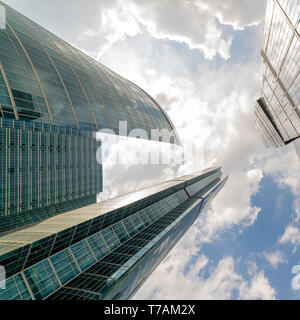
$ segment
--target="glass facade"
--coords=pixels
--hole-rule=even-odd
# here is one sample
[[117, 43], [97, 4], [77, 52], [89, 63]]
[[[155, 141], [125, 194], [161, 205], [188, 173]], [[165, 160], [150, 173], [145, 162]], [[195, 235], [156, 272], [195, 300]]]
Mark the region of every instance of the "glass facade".
[[[12, 118], [18, 120], [28, 120], [39, 123], [64, 126], [97, 131], [104, 128], [114, 130], [115, 134], [119, 134], [119, 121], [127, 121], [128, 130], [139, 128], [146, 130], [150, 138], [150, 129], [164, 129], [173, 130], [174, 128], [169, 118], [159, 104], [143, 90], [131, 82], [120, 76], [85, 54], [0, 1], [0, 5], [6, 9], [6, 28], [0, 30], [0, 116], [7, 118]], [[180, 143], [175, 132], [174, 143]]]
[[24, 225], [37, 222], [48, 217], [96, 202], [97, 193], [102, 192], [102, 167], [97, 161], [96, 154], [101, 142], [96, 140], [95, 135], [92, 131], [56, 126], [47, 125], [28, 121], [0, 118], [0, 233], [8, 231]]
[[0, 300], [19, 299], [77, 300], [82, 299], [96, 300], [107, 299], [130, 299], [178, 241], [227, 181], [227, 177], [223, 177], [220, 168], [211, 168], [197, 173], [161, 183], [141, 190], [54, 216], [35, 225], [0, 237], [0, 265], [5, 267], [8, 279], [6, 289], [0, 291]]
[[298, 0], [269, 0], [267, 7], [263, 44], [261, 54], [263, 60], [264, 66], [261, 91], [261, 98], [257, 101], [255, 109], [256, 125], [262, 136], [264, 142], [267, 147], [280, 147], [290, 143], [300, 137], [300, 78], [299, 74], [300, 70], [300, 4]]
[[[43, 28], [0, 1], [0, 7], [5, 10], [5, 25], [0, 30], [0, 215], [0, 234], [11, 231], [26, 225], [36, 223], [46, 218], [97, 202], [97, 193], [102, 192], [102, 166], [97, 162], [96, 152], [100, 143], [95, 140], [95, 133], [101, 129], [111, 129], [117, 134], [127, 134], [119, 131], [119, 121], [127, 121], [127, 131], [139, 128], [146, 130], [149, 138], [152, 129], [165, 129], [172, 131], [174, 127], [159, 104], [143, 90]], [[171, 143], [180, 144], [176, 132], [173, 131]]]

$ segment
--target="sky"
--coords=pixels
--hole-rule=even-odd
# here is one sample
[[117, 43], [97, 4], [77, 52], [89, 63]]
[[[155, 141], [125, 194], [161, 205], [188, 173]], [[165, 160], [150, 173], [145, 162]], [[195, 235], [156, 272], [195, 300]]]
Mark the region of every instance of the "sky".
[[159, 101], [173, 122], [183, 143], [194, 147], [194, 152], [186, 151], [183, 163], [149, 165], [132, 163], [116, 164], [113, 160], [116, 153], [133, 157], [140, 148], [151, 142], [145, 141], [130, 143], [122, 140], [111, 145], [110, 151], [103, 161], [104, 181], [104, 191], [100, 198], [107, 198], [212, 166], [221, 166], [224, 173], [229, 175], [228, 182], [209, 207], [197, 220], [136, 294], [133, 299], [300, 299], [300, 290], [292, 286], [300, 260], [300, 172], [299, 161], [292, 146], [281, 149], [266, 149], [254, 127], [254, 103], [259, 96], [262, 68], [260, 56], [266, 4], [265, 0], [126, 0], [88, 0], [5, 0], [6, 3], [121, 75], [137, 84]]

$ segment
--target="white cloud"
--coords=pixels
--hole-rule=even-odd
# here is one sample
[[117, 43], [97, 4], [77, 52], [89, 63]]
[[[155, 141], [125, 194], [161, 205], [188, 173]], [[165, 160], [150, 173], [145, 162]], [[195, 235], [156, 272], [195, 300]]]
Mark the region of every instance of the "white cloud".
[[198, 3], [203, 7], [207, 8], [210, 12], [218, 18], [222, 24], [227, 24], [233, 26], [236, 30], [241, 30], [248, 26], [257, 25], [264, 16], [265, 12], [265, 8], [267, 1], [255, 0], [250, 1], [246, 0], [238, 0], [240, 1], [232, 0], [227, 0], [221, 2], [217, 0], [198, 0]]
[[[163, 43], [149, 38], [143, 39], [138, 38], [135, 42], [135, 50], [124, 42], [114, 46], [103, 56], [104, 62], [123, 75], [130, 75], [130, 79], [137, 83], [148, 92], [162, 101], [164, 106], [176, 127], [182, 140], [188, 143], [192, 141], [197, 149], [198, 157], [191, 156], [186, 158], [186, 163], [173, 173], [169, 170], [170, 178], [192, 172], [213, 165], [219, 165], [230, 174], [229, 179], [225, 187], [212, 204], [213, 208], [201, 222], [203, 224], [202, 235], [207, 242], [220, 231], [224, 231], [236, 226], [240, 229], [255, 223], [260, 208], [252, 207], [250, 201], [250, 196], [256, 192], [263, 175], [261, 168], [253, 163], [252, 159], [265, 152], [251, 120], [253, 107], [253, 96], [259, 88], [259, 79], [256, 71], [257, 67], [253, 61], [253, 66], [232, 65], [218, 69], [204, 65], [199, 66], [199, 70], [204, 69], [195, 75], [186, 67], [176, 52]], [[136, 181], [147, 179], [148, 174], [156, 170], [154, 177], [166, 178], [164, 168], [160, 174], [158, 168], [149, 169], [143, 168], [139, 170], [135, 168], [137, 176], [135, 175]], [[113, 167], [108, 177], [107, 167], [104, 168], [106, 188], [112, 186], [115, 190], [118, 185], [124, 186], [124, 178], [118, 183]], [[134, 183], [130, 168], [122, 168], [120, 177], [131, 177], [130, 182]], [[166, 66], [167, 59], [173, 67], [170, 71]], [[161, 52], [158, 57], [154, 52]], [[236, 82], [237, 75], [241, 78]], [[127, 64], [121, 63], [125, 59]]]
[[294, 219], [295, 217], [295, 223], [299, 222], [300, 220], [300, 198], [296, 198], [293, 203], [294, 211], [295, 215]]
[[221, 4], [213, 1], [186, 0], [188, 1], [177, 0], [170, 1], [150, 0], [142, 1], [132, 0], [127, 4], [127, 16], [132, 15], [141, 25], [146, 27], [147, 31], [156, 39], [167, 39], [185, 43], [192, 49], [200, 49], [206, 58], [210, 59], [218, 54], [225, 59], [229, 59], [232, 40], [231, 36], [224, 36], [221, 26], [215, 22], [218, 17], [221, 23], [233, 26], [236, 29], [242, 29], [248, 26], [257, 25], [263, 17], [265, 4], [259, 0], [248, 2], [250, 1], [237, 1], [235, 0], [227, 1]]
[[252, 169], [247, 172], [247, 178], [250, 184], [250, 188], [251, 192], [252, 195], [257, 193], [258, 191], [259, 184], [261, 180], [263, 177], [263, 173], [261, 168], [254, 168], [256, 169]]
[[256, 299], [269, 300], [274, 300], [276, 297], [276, 293], [275, 289], [271, 286], [268, 280], [265, 276], [262, 270], [259, 273], [254, 276], [251, 280], [250, 285], [249, 283], [247, 287], [243, 284], [242, 283], [240, 299], [252, 300]]
[[[179, 132], [180, 137], [185, 141], [193, 141], [200, 151], [201, 158], [190, 157], [186, 159], [185, 164], [176, 171], [170, 169], [167, 177], [165, 168], [160, 172], [159, 168], [155, 167], [155, 179], [171, 178], [213, 165], [220, 165], [229, 175], [229, 179], [225, 187], [212, 204], [212, 210], [203, 216], [201, 233], [203, 241], [210, 241], [221, 232], [237, 227], [241, 231], [246, 227], [254, 223], [261, 209], [251, 206], [250, 197], [257, 192], [261, 180], [266, 173], [274, 176], [277, 183], [295, 189], [295, 185], [291, 181], [296, 182], [298, 163], [290, 160], [294, 154], [290, 153], [288, 149], [271, 151], [264, 148], [258, 135], [254, 128], [253, 115], [253, 97], [258, 93], [260, 83], [259, 64], [257, 60], [249, 60], [247, 64], [236, 63], [217, 68], [200, 62], [197, 68], [198, 72], [189, 69], [179, 54], [167, 44], [149, 37], [138, 36], [135, 40], [116, 44], [102, 56], [104, 63], [123, 75], [128, 77], [160, 101], [168, 113]], [[137, 186], [144, 178], [150, 183], [148, 179], [148, 173], [152, 173], [154, 169], [136, 169]], [[104, 180], [115, 189], [117, 185], [124, 185], [125, 178], [118, 183], [113, 167], [110, 175]], [[135, 183], [130, 173], [131, 168], [122, 168], [120, 177], [130, 177], [131, 185]], [[291, 166], [283, 165], [289, 161]]]
[[71, 0], [66, 0], [62, 1], [58, 0], [47, 1], [29, 0], [24, 1], [12, 0], [4, 0], [7, 4], [20, 11], [25, 15], [68, 42], [82, 49], [83, 51], [96, 58], [104, 51], [108, 49], [115, 42], [123, 39], [127, 36], [134, 36], [138, 33], [140, 28], [133, 15], [129, 14], [122, 2], [117, 0], [88, 0], [76, 0], [76, 4]]
[[284, 257], [282, 252], [278, 250], [274, 252], [264, 252], [263, 255], [265, 258], [271, 265], [274, 269], [277, 269], [278, 265], [282, 263], [287, 263], [287, 261]]
[[68, 42], [73, 43], [95, 57], [99, 57], [103, 52], [109, 49], [111, 45], [118, 41], [123, 40], [127, 37], [132, 37], [145, 30], [157, 39], [167, 39], [187, 44], [190, 48], [201, 50], [206, 58], [211, 59], [218, 54], [225, 59], [229, 59], [232, 38], [222, 30], [222, 25], [217, 23], [217, 17], [221, 23], [232, 26], [236, 29], [242, 29], [247, 26], [256, 25], [263, 17], [265, 4], [258, 0], [253, 1], [229, 0], [225, 2], [194, 0], [175, 0], [171, 1], [149, 0], [133, 0], [127, 1], [125, 6], [122, 0], [92, 0], [88, 2], [81, 0], [77, 0], [75, 6], [72, 0], [44, 2], [33, 0], [29, 0], [22, 2], [14, 0], [5, 0], [8, 4], [22, 11], [29, 17], [41, 24], [55, 33], [64, 37]]
[[[178, 168], [177, 163], [167, 163], [169, 155], [172, 160], [172, 149], [169, 144], [162, 143], [158, 144], [156, 142], [139, 139], [121, 137], [111, 138], [107, 135], [102, 137], [102, 143], [105, 147], [102, 152], [103, 170], [104, 190], [99, 196], [99, 200], [110, 198], [119, 194], [123, 194], [132, 191], [160, 182], [176, 177]], [[164, 156], [161, 160], [160, 164], [151, 164], [151, 158], [147, 155], [157, 155]], [[175, 150], [181, 151], [181, 147], [175, 146]]]
[[[114, 7], [109, 6], [108, 8], [103, 7], [101, 12], [101, 16], [100, 21], [103, 22], [99, 26], [98, 33], [94, 31], [91, 36], [95, 36], [96, 43], [98, 46], [97, 59], [104, 52], [110, 48], [116, 41], [123, 40], [128, 36], [132, 37], [137, 35], [140, 31], [140, 27], [134, 16], [130, 15], [123, 7], [118, 4]], [[82, 45], [83, 41], [86, 42], [90, 42], [94, 39], [90, 38], [86, 39], [86, 33], [84, 35], [78, 38], [78, 42]], [[102, 45], [100, 40], [105, 39], [105, 45]], [[94, 48], [97, 49], [97, 46]]]
[[222, 36], [222, 30], [216, 24], [214, 15], [213, 15], [205, 9], [198, 6], [196, 1], [189, 1], [173, 0], [172, 2], [155, 0], [140, 2], [142, 1], [132, 0], [131, 11], [139, 22], [146, 27], [148, 32], [154, 37], [158, 39], [167, 39], [186, 43], [191, 49], [199, 49], [203, 52], [205, 57], [210, 59], [218, 53], [225, 59], [229, 58], [229, 51], [232, 39], [228, 36], [226, 40]]
[[290, 243], [295, 246], [294, 247], [293, 252], [296, 252], [297, 248], [300, 244], [300, 231], [297, 227], [290, 225], [288, 226], [287, 226], [284, 232], [284, 233], [279, 240], [279, 243], [284, 244], [286, 244]]
[[300, 195], [300, 180], [299, 178], [300, 174], [300, 170], [299, 161], [292, 145], [290, 145], [280, 149], [271, 150], [267, 153], [260, 156], [260, 166], [262, 167], [265, 174], [271, 175], [279, 187], [289, 187], [293, 194], [296, 196]]
[[226, 256], [219, 260], [217, 264], [202, 253], [198, 249], [191, 245], [191, 241], [197, 232], [193, 226], [179, 243], [171, 252], [167, 258], [162, 262], [160, 266], [146, 282], [140, 291], [135, 295], [134, 299], [155, 299], [159, 300], [168, 299], [203, 299], [207, 300], [222, 299], [222, 300], [235, 298], [240, 299], [275, 299], [276, 293], [265, 276], [262, 271], [254, 272], [249, 281], [241, 274], [236, 271], [236, 263], [231, 256]]

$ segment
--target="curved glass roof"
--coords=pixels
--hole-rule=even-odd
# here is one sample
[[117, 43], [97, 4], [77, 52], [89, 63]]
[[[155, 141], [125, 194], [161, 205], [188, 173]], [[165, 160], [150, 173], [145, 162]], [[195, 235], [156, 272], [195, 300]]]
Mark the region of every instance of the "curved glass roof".
[[[119, 135], [119, 121], [127, 121], [128, 131], [138, 128], [146, 130], [149, 138], [151, 129], [160, 129], [174, 130], [174, 126], [158, 102], [143, 90], [131, 82], [117, 74], [90, 57], [19, 13], [0, 1], [6, 10], [6, 28], [0, 30], [0, 116], [22, 120], [28, 120], [47, 124], [68, 126], [95, 131], [106, 128], [111, 129]], [[174, 143], [181, 144], [175, 132]]]

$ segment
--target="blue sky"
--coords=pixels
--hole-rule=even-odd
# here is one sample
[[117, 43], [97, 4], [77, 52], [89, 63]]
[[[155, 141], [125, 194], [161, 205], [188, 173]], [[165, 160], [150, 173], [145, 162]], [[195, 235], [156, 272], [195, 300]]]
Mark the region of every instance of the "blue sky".
[[[247, 278], [247, 264], [254, 260], [257, 266], [263, 268], [265, 275], [269, 280], [270, 284], [276, 289], [278, 299], [294, 299], [296, 294], [291, 287], [291, 281], [294, 276], [291, 272], [293, 266], [299, 264], [299, 248], [296, 252], [292, 253], [292, 248], [279, 244], [278, 241], [284, 232], [286, 223], [292, 221], [293, 211], [293, 195], [288, 187], [279, 188], [273, 180], [271, 176], [267, 175], [260, 181], [260, 192], [251, 198], [251, 204], [261, 208], [261, 212], [256, 221], [241, 234], [233, 230], [218, 241], [202, 246], [203, 252], [214, 261], [218, 261], [225, 255], [230, 255], [237, 259], [241, 259], [237, 265], [237, 270]], [[266, 258], [265, 252], [276, 252], [279, 250], [285, 255], [284, 262], [279, 264], [276, 268], [269, 263]]]
[[147, 141], [126, 145], [121, 142], [112, 146], [110, 155], [104, 162], [104, 191], [102, 199], [215, 165], [221, 165], [225, 174], [229, 174], [228, 182], [207, 211], [203, 213], [135, 296], [136, 299], [300, 299], [300, 291], [292, 288], [292, 267], [300, 263], [300, 165], [292, 146], [279, 150], [266, 150], [254, 126], [254, 104], [259, 95], [262, 67], [260, 53], [264, 23], [264, 15], [267, 1], [259, 0], [187, 0], [162, 0], [126, 1], [126, 7], [121, 0], [88, 1], [80, 0], [50, 1], [28, 0], [5, 0], [8, 4], [125, 77], [136, 83], [157, 99], [168, 113], [184, 143], [196, 147], [197, 155], [186, 152], [184, 162], [180, 167], [174, 164], [160, 165], [116, 164], [111, 160], [117, 152], [133, 155]]

